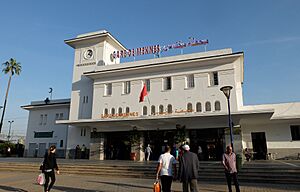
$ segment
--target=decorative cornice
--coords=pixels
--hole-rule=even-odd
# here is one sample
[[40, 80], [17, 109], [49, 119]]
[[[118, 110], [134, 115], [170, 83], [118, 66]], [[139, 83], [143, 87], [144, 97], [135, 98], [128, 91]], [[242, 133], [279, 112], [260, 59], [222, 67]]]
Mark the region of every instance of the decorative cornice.
[[96, 65], [96, 62], [88, 62], [90, 63], [85, 63], [77, 64], [76, 66], [80, 67], [83, 66]]

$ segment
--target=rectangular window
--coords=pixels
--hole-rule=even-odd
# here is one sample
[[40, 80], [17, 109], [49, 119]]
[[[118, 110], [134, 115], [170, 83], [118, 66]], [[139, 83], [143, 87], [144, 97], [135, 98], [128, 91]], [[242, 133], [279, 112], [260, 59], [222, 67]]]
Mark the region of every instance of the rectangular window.
[[42, 125], [43, 123], [43, 115], [40, 115], [40, 123], [38, 124]]
[[218, 74], [218, 72], [214, 72], [210, 74], [210, 86], [214, 86], [219, 85]]
[[127, 81], [123, 83], [123, 94], [129, 94], [130, 92], [130, 81]]
[[105, 84], [105, 89], [104, 94], [105, 96], [109, 96], [112, 95], [112, 83], [107, 83], [109, 84]]
[[63, 140], [60, 140], [60, 147], [63, 147]]
[[63, 113], [60, 113], [59, 115], [59, 119], [62, 120], [63, 118]]
[[171, 90], [172, 86], [171, 77], [165, 77], [167, 78], [163, 78], [163, 90]]
[[293, 141], [300, 140], [300, 125], [294, 125], [290, 126], [290, 127], [292, 139]]
[[60, 114], [56, 113], [55, 118], [57, 121], [59, 119], [59, 115]]
[[194, 76], [192, 73], [191, 75], [187, 75], [186, 78], [186, 88], [193, 88], [195, 86], [194, 83]]
[[145, 81], [147, 92], [150, 92], [150, 79], [146, 79]]
[[44, 120], [43, 121], [45, 122], [43, 122], [45, 126], [47, 123], [47, 114], [44, 115]]
[[86, 136], [86, 128], [81, 128], [81, 136]]
[[49, 132], [34, 132], [34, 138], [52, 138], [53, 136], [53, 131]]

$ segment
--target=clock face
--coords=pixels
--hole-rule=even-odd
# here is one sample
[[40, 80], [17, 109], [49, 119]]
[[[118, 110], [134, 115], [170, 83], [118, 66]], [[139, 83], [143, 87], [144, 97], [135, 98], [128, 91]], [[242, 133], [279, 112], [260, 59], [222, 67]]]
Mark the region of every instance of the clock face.
[[93, 50], [89, 49], [85, 51], [84, 56], [85, 59], [92, 59], [93, 57]]

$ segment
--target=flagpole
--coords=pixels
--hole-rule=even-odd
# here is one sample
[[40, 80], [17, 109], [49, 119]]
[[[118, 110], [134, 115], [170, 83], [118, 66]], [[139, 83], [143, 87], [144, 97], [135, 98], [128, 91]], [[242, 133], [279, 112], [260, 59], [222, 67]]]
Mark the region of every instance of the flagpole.
[[149, 104], [149, 108], [151, 104], [150, 105], [149, 93], [147, 96], [147, 97]]

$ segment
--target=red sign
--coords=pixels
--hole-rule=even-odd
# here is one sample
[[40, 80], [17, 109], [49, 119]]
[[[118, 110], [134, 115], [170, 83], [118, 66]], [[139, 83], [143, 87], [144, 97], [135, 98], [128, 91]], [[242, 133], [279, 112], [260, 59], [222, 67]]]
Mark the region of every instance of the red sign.
[[167, 51], [171, 49], [176, 49], [180, 48], [180, 49], [191, 46], [205, 45], [208, 44], [208, 40], [199, 40], [190, 37], [189, 40], [190, 41], [186, 43], [179, 41], [173, 44], [162, 46], [159, 45], [149, 46], [138, 48], [126, 50], [116, 51], [115, 50], [112, 54], [113, 58], [123, 58], [127, 57], [143, 55], [148, 54], [159, 54], [159, 53]]
[[143, 55], [148, 54], [156, 54], [160, 52], [160, 47], [159, 45], [155, 45], [153, 46], [149, 46], [133, 49], [126, 50], [116, 51], [113, 52], [113, 57], [116, 58], [123, 58], [127, 57]]

